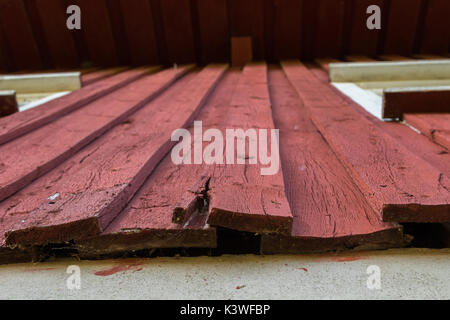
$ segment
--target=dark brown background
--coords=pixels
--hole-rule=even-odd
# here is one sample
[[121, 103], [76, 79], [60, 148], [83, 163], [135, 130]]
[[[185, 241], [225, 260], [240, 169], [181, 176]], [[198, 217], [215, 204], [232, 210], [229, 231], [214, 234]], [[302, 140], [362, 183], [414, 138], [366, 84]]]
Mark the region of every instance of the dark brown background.
[[[230, 37], [235, 36], [251, 36], [253, 44], [253, 57], [257, 60], [275, 61], [286, 58], [297, 58], [308, 60], [317, 57], [330, 57], [341, 58], [346, 55], [368, 55], [391, 54], [410, 55], [415, 53], [448, 54], [450, 41], [450, 0], [445, 0], [0, 0], [0, 71], [8, 71], [49, 68], [61, 68], [94, 65], [106, 66], [119, 65], [165, 64], [195, 62], [202, 64], [215, 61], [230, 61]], [[382, 9], [382, 30], [368, 30], [366, 26], [366, 7], [377, 3]], [[74, 3], [81, 7], [82, 30], [69, 31], [66, 27], [66, 7]]]

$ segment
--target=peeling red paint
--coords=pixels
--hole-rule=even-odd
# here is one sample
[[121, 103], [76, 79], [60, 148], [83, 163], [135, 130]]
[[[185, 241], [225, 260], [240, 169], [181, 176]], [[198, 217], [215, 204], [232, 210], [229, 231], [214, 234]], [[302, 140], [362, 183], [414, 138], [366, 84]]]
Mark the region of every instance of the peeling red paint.
[[346, 262], [355, 261], [363, 259], [363, 257], [349, 256], [351, 257], [341, 257], [333, 258], [333, 261], [340, 262]]
[[132, 270], [133, 271], [140, 271], [144, 268], [142, 268], [142, 264], [138, 263], [134, 264], [119, 265], [108, 269], [107, 269], [95, 272], [94, 274], [98, 276], [109, 276], [120, 272], [124, 272]]

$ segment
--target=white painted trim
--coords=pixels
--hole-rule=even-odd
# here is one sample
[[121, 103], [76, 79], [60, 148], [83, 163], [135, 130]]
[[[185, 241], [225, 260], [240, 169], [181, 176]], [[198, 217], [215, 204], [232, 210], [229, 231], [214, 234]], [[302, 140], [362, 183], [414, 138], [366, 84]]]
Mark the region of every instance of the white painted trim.
[[441, 60], [430, 60], [398, 61], [364, 62], [338, 63], [330, 63], [330, 78], [332, 82], [357, 82], [380, 81], [407, 80], [450, 79], [450, 59], [443, 59]]
[[64, 73], [45, 73], [35, 74], [13, 75], [6, 75], [0, 76], [0, 90], [15, 90], [18, 94], [23, 93], [59, 92], [64, 91], [73, 91], [81, 88], [81, 72], [66, 72]]
[[382, 120], [382, 97], [371, 91], [365, 90], [359, 87], [353, 83], [332, 83], [337, 89], [347, 96], [360, 105], [368, 112], [378, 118]]
[[22, 106], [19, 106], [19, 112], [20, 112], [31, 109], [48, 102], [52, 100], [56, 99], [65, 95], [71, 92], [72, 91], [67, 91], [63, 92], [58, 92], [47, 96], [43, 98], [26, 104]]

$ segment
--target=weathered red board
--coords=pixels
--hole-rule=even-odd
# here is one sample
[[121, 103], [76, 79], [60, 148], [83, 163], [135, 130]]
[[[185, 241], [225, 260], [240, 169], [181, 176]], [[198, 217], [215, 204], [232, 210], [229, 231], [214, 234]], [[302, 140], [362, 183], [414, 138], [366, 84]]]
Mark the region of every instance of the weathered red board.
[[[402, 55], [409, 55], [413, 53], [415, 37], [422, 1], [423, 0], [396, 0], [390, 2], [387, 25], [381, 27], [387, 30], [385, 32], [384, 48], [383, 53], [388, 54], [396, 53]], [[408, 11], [404, 9], [408, 7]]]
[[144, 68], [138, 68], [131, 70], [122, 73], [76, 91], [57, 99], [51, 101], [42, 105], [37, 108], [30, 109], [23, 112], [17, 113], [7, 118], [0, 120], [0, 145], [17, 138], [50, 122], [62, 116], [96, 100], [132, 82], [145, 75], [158, 70], [161, 67], [146, 67]]
[[298, 58], [301, 56], [302, 44], [302, 19], [297, 16], [302, 10], [302, 6], [303, 0], [277, 0], [274, 4], [273, 8], [271, 8], [274, 12], [274, 45], [274, 59], [277, 60], [281, 58]]
[[286, 192], [294, 218], [291, 236], [269, 235], [263, 234], [261, 240], [261, 253], [288, 253], [319, 252], [356, 247], [381, 248], [401, 246], [403, 243], [401, 227], [395, 224], [382, 222], [381, 217], [370, 205], [357, 186], [311, 121], [308, 110], [280, 69], [274, 68], [269, 73], [269, 79], [275, 124], [280, 130], [282, 168], [285, 178]]
[[[210, 225], [219, 226], [241, 231], [289, 233], [292, 226], [292, 217], [284, 191], [284, 186], [281, 165], [278, 171], [271, 175], [262, 175], [261, 169], [268, 166], [257, 162], [253, 164], [249, 163], [249, 146], [247, 142], [245, 150], [246, 154], [240, 154], [236, 146], [237, 153], [233, 155], [234, 164], [227, 163], [228, 159], [224, 153], [224, 164], [217, 164], [205, 165], [205, 170], [202, 175], [209, 178], [208, 195], [210, 213], [208, 219]], [[271, 112], [271, 108], [267, 84], [267, 67], [264, 63], [258, 64], [248, 64], [244, 69], [239, 82], [232, 95], [232, 99], [229, 107], [233, 110], [216, 122], [216, 126], [225, 133], [225, 129], [267, 129], [269, 138], [271, 134], [270, 130], [274, 128]], [[237, 158], [247, 159], [244, 164], [237, 164]], [[189, 211], [189, 201], [185, 201], [184, 210]], [[267, 149], [271, 151], [271, 144], [279, 142], [269, 141]], [[194, 193], [191, 201], [197, 201]]]
[[430, 88], [429, 90], [424, 90], [422, 89], [415, 91], [411, 89], [407, 89], [402, 91], [397, 90], [393, 91], [388, 90], [383, 92], [383, 112], [382, 114], [383, 118], [403, 118], [403, 114], [408, 113], [441, 113], [450, 112], [450, 90], [448, 89]]
[[[176, 248], [189, 247], [212, 248], [216, 247], [216, 236], [215, 229], [206, 225], [208, 214], [199, 207], [195, 208], [186, 223], [180, 224], [172, 222], [172, 212], [179, 204], [181, 199], [191, 190], [192, 186], [205, 170], [204, 165], [177, 165], [172, 162], [171, 155], [167, 154], [128, 205], [99, 236], [92, 237], [76, 241], [76, 246], [81, 256], [91, 256], [123, 252], [129, 250], [136, 250], [154, 248]], [[225, 75], [209, 98], [196, 119], [202, 121], [204, 129], [214, 127], [216, 123], [226, 116], [231, 99], [231, 96], [241, 72], [231, 71]], [[160, 96], [158, 103], [162, 105], [170, 103], [172, 92], [170, 91]], [[192, 122], [189, 130], [193, 134]], [[181, 89], [182, 83], [175, 90]]]
[[349, 44], [346, 52], [347, 56], [350, 52], [353, 55], [359, 55], [375, 56], [377, 53], [378, 45], [381, 38], [381, 33], [388, 28], [382, 22], [381, 29], [369, 29], [367, 26], [367, 20], [369, 16], [367, 12], [368, 7], [372, 5], [376, 5], [380, 8], [382, 21], [384, 17], [383, 14], [387, 11], [385, 5], [386, 0], [359, 0], [351, 2], [352, 18], [351, 22], [352, 24], [351, 33], [348, 38], [349, 40]]
[[[7, 232], [6, 243], [10, 245], [23, 244], [34, 244], [65, 241], [97, 235], [106, 228], [113, 219], [120, 213], [156, 166], [171, 148], [170, 133], [176, 129], [182, 128], [192, 121], [208, 95], [222, 75], [225, 69], [223, 65], [212, 65], [206, 67], [184, 86], [181, 93], [167, 103], [150, 103], [120, 125], [113, 128], [82, 151], [74, 155], [63, 170], [64, 175], [57, 180], [58, 186], [56, 193], [48, 199], [41, 199], [42, 203]], [[168, 70], [173, 72], [161, 76], [159, 80], [145, 83], [148, 95], [161, 86], [161, 82], [167, 82], [169, 74], [173, 76], [178, 71]], [[104, 110], [101, 114], [105, 116], [113, 111]], [[136, 92], [141, 87], [136, 81]], [[129, 96], [124, 102], [130, 104]]]
[[[0, 146], [0, 161], [3, 165], [0, 181], [0, 199], [3, 200], [35, 179], [64, 161], [93, 140], [111, 128], [124, 120], [130, 115], [155, 97], [189, 69], [181, 67], [177, 70], [167, 70], [160, 73], [142, 78], [76, 111], [30, 133]], [[18, 162], [21, 166], [15, 166]]]
[[412, 153], [373, 123], [343, 101], [343, 99], [328, 89], [328, 85], [315, 78], [305, 67], [298, 62], [283, 62], [283, 68], [288, 78], [305, 104], [311, 112], [313, 121], [365, 195], [374, 208], [383, 214], [383, 221], [414, 222], [445, 222], [450, 220], [450, 182], [448, 177], [444, 175], [438, 170]]
[[450, 113], [437, 113], [433, 114], [423, 113], [418, 113], [414, 114], [405, 114], [404, 117], [405, 121], [435, 142], [444, 147], [450, 150], [450, 135], [449, 137], [450, 129]]

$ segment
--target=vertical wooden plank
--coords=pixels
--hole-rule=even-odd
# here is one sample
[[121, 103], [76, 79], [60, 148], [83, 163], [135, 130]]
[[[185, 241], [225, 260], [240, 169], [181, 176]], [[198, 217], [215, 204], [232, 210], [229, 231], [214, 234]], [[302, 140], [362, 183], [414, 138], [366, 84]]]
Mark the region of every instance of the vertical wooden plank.
[[257, 60], [265, 59], [264, 36], [264, 0], [249, 0], [245, 1], [235, 0], [228, 0], [228, 5], [230, 24], [230, 29], [231, 37], [248, 36], [252, 36], [253, 57]]
[[[120, 0], [108, 0], [106, 2], [110, 20], [112, 32], [117, 53], [118, 63], [122, 65], [129, 65], [130, 63], [129, 40], [128, 42], [127, 32], [125, 28], [123, 15], [123, 11]], [[129, 1], [130, 5], [137, 1]]]
[[91, 59], [95, 65], [106, 66], [116, 65], [118, 61], [114, 40], [107, 8], [106, 4], [106, 0], [74, 0], [73, 4], [79, 5], [81, 9], [81, 22], [84, 35]]
[[338, 57], [342, 54], [343, 35], [345, 10], [345, 0], [320, 0], [318, 9], [317, 31], [315, 45], [315, 57]]
[[157, 64], [159, 60], [152, 12], [149, 0], [136, 0], [130, 1], [124, 0], [120, 0], [125, 28], [127, 34], [129, 47], [130, 51], [131, 63], [135, 65], [150, 64]]
[[251, 62], [253, 58], [252, 53], [252, 41], [251, 37], [232, 37], [232, 45], [231, 43], [232, 50], [231, 59], [233, 67], [244, 67], [247, 63]]
[[387, 26], [383, 26], [387, 29], [384, 47], [383, 53], [388, 54], [410, 55], [413, 51], [415, 35], [419, 18], [419, 14], [421, 7], [421, 0], [396, 0], [391, 1]]
[[230, 39], [228, 25], [226, 0], [217, 0], [213, 1], [209, 0], [197, 0], [198, 18], [199, 28], [201, 31], [200, 35], [201, 59], [204, 63], [226, 61], [229, 59], [230, 47], [229, 43]]
[[15, 69], [11, 65], [12, 62], [10, 56], [8, 48], [3, 33], [3, 29], [0, 23], [0, 72], [4, 73], [9, 71], [10, 70]]
[[0, 23], [4, 31], [5, 40], [9, 49], [10, 49], [12, 59], [14, 60], [14, 64], [17, 69], [34, 69], [42, 67], [42, 63], [38, 48], [28, 19], [23, 0], [0, 0]]
[[302, 21], [301, 17], [302, 7], [302, 0], [274, 0], [275, 4], [275, 25], [274, 56], [276, 60], [295, 58], [300, 58], [302, 47]]
[[10, 91], [0, 91], [0, 117], [2, 117], [10, 115], [14, 113], [18, 112], [18, 106], [16, 98], [16, 92], [12, 90], [8, 90]]
[[42, 67], [49, 69], [54, 67], [48, 43], [45, 34], [43, 26], [41, 16], [40, 18], [38, 3], [34, 0], [23, 0], [24, 2], [25, 8], [27, 15], [31, 28], [41, 59], [42, 63]]
[[[369, 16], [366, 12], [368, 7], [371, 5], [378, 5], [383, 13], [384, 9], [384, 0], [358, 0], [353, 2], [352, 26], [351, 35], [351, 39], [348, 53], [355, 55], [359, 54], [360, 55], [374, 56], [377, 54], [378, 42], [382, 31], [375, 29], [370, 31], [367, 27], [367, 19]], [[382, 25], [382, 29], [386, 27]]]
[[166, 40], [169, 64], [175, 63], [179, 64], [183, 63], [194, 62], [195, 58], [194, 41], [192, 29], [192, 22], [190, 12], [190, 5], [189, 0], [164, 0], [160, 2]]
[[[81, 16], [82, 24], [82, 29], [76, 29], [70, 30], [73, 39], [76, 52], [79, 59], [79, 65], [83, 67], [91, 67], [92, 63], [85, 35], [85, 31], [83, 27], [83, 15]], [[77, 4], [72, 0], [61, 0], [63, 7], [67, 9], [67, 7], [73, 4]]]
[[450, 14], [450, 1], [434, 0], [429, 0], [428, 4], [428, 8], [425, 20], [421, 43], [420, 53], [425, 53], [444, 54], [448, 53], [448, 47], [450, 36], [450, 24], [449, 20]]
[[[78, 66], [79, 61], [74, 41], [71, 32], [66, 26], [66, 8], [62, 2], [58, 0], [27, 0], [29, 10], [35, 10], [42, 27], [42, 37], [38, 37], [40, 43], [45, 43], [46, 49], [51, 60], [52, 66], [56, 68], [66, 68]], [[35, 24], [33, 24], [33, 29], [39, 27]]]
[[302, 11], [301, 15], [302, 23], [302, 28], [303, 32], [302, 37], [302, 60], [312, 60], [315, 56], [315, 46], [317, 31], [318, 12], [318, 8], [319, 2], [315, 1], [304, 1], [302, 4]]

